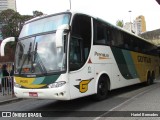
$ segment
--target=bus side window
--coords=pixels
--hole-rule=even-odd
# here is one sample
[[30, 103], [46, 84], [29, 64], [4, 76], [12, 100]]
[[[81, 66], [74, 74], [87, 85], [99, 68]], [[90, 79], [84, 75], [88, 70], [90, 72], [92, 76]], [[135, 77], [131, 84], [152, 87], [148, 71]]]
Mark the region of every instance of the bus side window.
[[94, 44], [97, 45], [106, 45], [105, 31], [105, 26], [104, 25], [100, 23], [95, 20], [94, 23], [94, 29], [95, 27], [94, 31], [95, 35], [94, 33]]
[[80, 56], [84, 56], [81, 54], [83, 53], [82, 50], [83, 50], [82, 47], [83, 49], [82, 42], [83, 41], [82, 38], [80, 38], [72, 36], [71, 40], [72, 38], [70, 45], [70, 52], [69, 56], [70, 62], [69, 61], [70, 69], [71, 70], [76, 70], [76, 69], [81, 67], [83, 63], [84, 59]]
[[111, 37], [111, 33], [109, 28], [107, 26], [105, 34], [106, 36], [106, 45], [110, 45], [109, 46], [112, 44]]
[[124, 45], [125, 49], [129, 49], [129, 47], [127, 43], [125, 43], [125, 47]]

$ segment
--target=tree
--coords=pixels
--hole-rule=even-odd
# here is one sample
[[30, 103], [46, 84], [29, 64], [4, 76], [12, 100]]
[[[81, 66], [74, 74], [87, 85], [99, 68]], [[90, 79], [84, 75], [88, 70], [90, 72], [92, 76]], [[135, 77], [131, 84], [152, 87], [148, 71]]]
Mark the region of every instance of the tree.
[[15, 11], [11, 9], [9, 9], [2, 11], [0, 14], [0, 22], [6, 24], [8, 24], [9, 21], [13, 15], [14, 15]]
[[1, 30], [3, 38], [4, 39], [8, 37], [18, 37], [24, 23], [26, 21], [34, 17], [30, 15], [21, 15], [17, 12], [15, 12], [15, 11], [11, 9], [8, 9], [3, 11], [0, 14], [0, 22], [2, 26]]
[[2, 26], [1, 30], [3, 38], [3, 39], [8, 37], [15, 36], [13, 37], [18, 37], [20, 29], [19, 28], [20, 17], [21, 17], [19, 13], [14, 11], [15, 10], [7, 9], [9, 10], [5, 10], [0, 13], [0, 21]]
[[26, 21], [33, 18], [33, 17], [37, 17], [38, 16], [43, 15], [43, 13], [39, 11], [33, 11], [33, 16], [31, 15], [21, 15], [17, 12], [15, 12], [15, 11], [11, 9], [9, 9], [2, 11], [0, 14], [0, 23], [2, 26], [1, 30], [3, 38], [4, 39], [8, 37], [15, 36], [13, 37], [18, 37], [23, 25], [25, 22]]
[[20, 29], [19, 33], [20, 32], [25, 22], [33, 18], [33, 16], [31, 15], [21, 15], [19, 23], [19, 31]]
[[[22, 16], [17, 12], [15, 12], [15, 11], [11, 9], [9, 9], [2, 11], [0, 14], [0, 20], [1, 28], [1, 32], [3, 39], [7, 38], [8, 37], [13, 37], [18, 38], [19, 35], [22, 28], [22, 26], [26, 20], [30, 19], [32, 17], [30, 16]], [[14, 53], [16, 46], [16, 42], [11, 42], [7, 43], [7, 44], [5, 48], [5, 57], [1, 57], [0, 59], [1, 63], [3, 61], [14, 61]]]
[[33, 17], [35, 17], [43, 15], [43, 13], [39, 11], [33, 11]]
[[124, 25], [124, 24], [123, 20], [117, 20], [116, 25], [116, 26], [123, 27]]
[[[33, 11], [33, 16], [31, 15], [21, 15], [17, 12], [15, 12], [15, 11], [11, 9], [7, 9], [7, 10], [2, 11], [0, 14], [1, 33], [3, 38], [4, 39], [8, 37], [15, 37], [17, 39], [18, 37], [22, 28], [22, 27], [25, 22], [26, 21], [33, 18], [33, 17], [37, 17], [38, 16], [43, 15], [43, 13], [38, 11]], [[7, 44], [5, 48], [5, 57], [0, 57], [0, 62], [9, 61], [14, 61], [14, 52], [16, 47], [17, 40], [16, 41], [16, 42], [12, 42], [8, 43]]]
[[[5, 38], [15, 36], [13, 37], [18, 37], [19, 33], [19, 24], [18, 24], [20, 20], [20, 14], [11, 9], [9, 9], [2, 11], [0, 14], [0, 19], [1, 29], [1, 33], [4, 40]], [[7, 44], [5, 48], [5, 52], [6, 56], [5, 57], [1, 57], [0, 60], [1, 61], [14, 61], [14, 53], [16, 45], [16, 42], [11, 42]]]

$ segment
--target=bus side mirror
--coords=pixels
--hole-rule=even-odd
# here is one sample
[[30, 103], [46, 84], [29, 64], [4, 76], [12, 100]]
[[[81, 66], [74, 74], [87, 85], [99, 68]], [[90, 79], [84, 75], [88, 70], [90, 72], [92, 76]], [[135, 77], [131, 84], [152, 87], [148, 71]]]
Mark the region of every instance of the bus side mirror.
[[65, 30], [69, 30], [69, 25], [68, 24], [64, 24], [60, 26], [59, 26], [56, 32], [56, 47], [59, 48], [57, 47], [62, 47], [63, 45], [63, 41], [64, 37], [63, 39], [64, 35], [63, 34]]
[[0, 51], [1, 56], [4, 56], [4, 50], [6, 43], [13, 41], [15, 41], [15, 37], [10, 37], [5, 39], [1, 42]]

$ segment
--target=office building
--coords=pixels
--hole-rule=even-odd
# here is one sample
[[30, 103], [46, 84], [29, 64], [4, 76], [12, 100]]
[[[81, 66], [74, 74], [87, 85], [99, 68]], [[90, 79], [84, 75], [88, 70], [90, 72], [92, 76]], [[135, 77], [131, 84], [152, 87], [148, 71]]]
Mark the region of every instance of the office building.
[[15, 11], [16, 11], [16, 0], [0, 0], [0, 12], [2, 12], [4, 10], [11, 9]]
[[136, 32], [134, 31], [134, 27], [132, 22], [126, 22], [124, 26], [123, 25], [123, 29], [124, 29], [132, 33]]
[[146, 24], [145, 17], [141, 15], [139, 16], [135, 19], [133, 23], [135, 34], [138, 35], [144, 32], [146, 32]]

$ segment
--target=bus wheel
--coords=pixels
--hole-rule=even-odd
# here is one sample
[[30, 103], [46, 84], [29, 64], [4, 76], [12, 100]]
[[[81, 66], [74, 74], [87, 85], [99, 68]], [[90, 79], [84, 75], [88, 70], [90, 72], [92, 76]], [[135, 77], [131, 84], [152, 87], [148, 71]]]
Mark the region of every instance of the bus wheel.
[[153, 71], [152, 73], [151, 82], [151, 84], [153, 84], [155, 79], [155, 75]]
[[151, 77], [150, 73], [148, 73], [147, 78], [146, 85], [151, 85], [152, 83], [152, 75]]
[[98, 101], [106, 99], [108, 94], [108, 83], [106, 79], [108, 79], [104, 76], [101, 76], [98, 82], [97, 88], [97, 92], [94, 96], [94, 99]]

